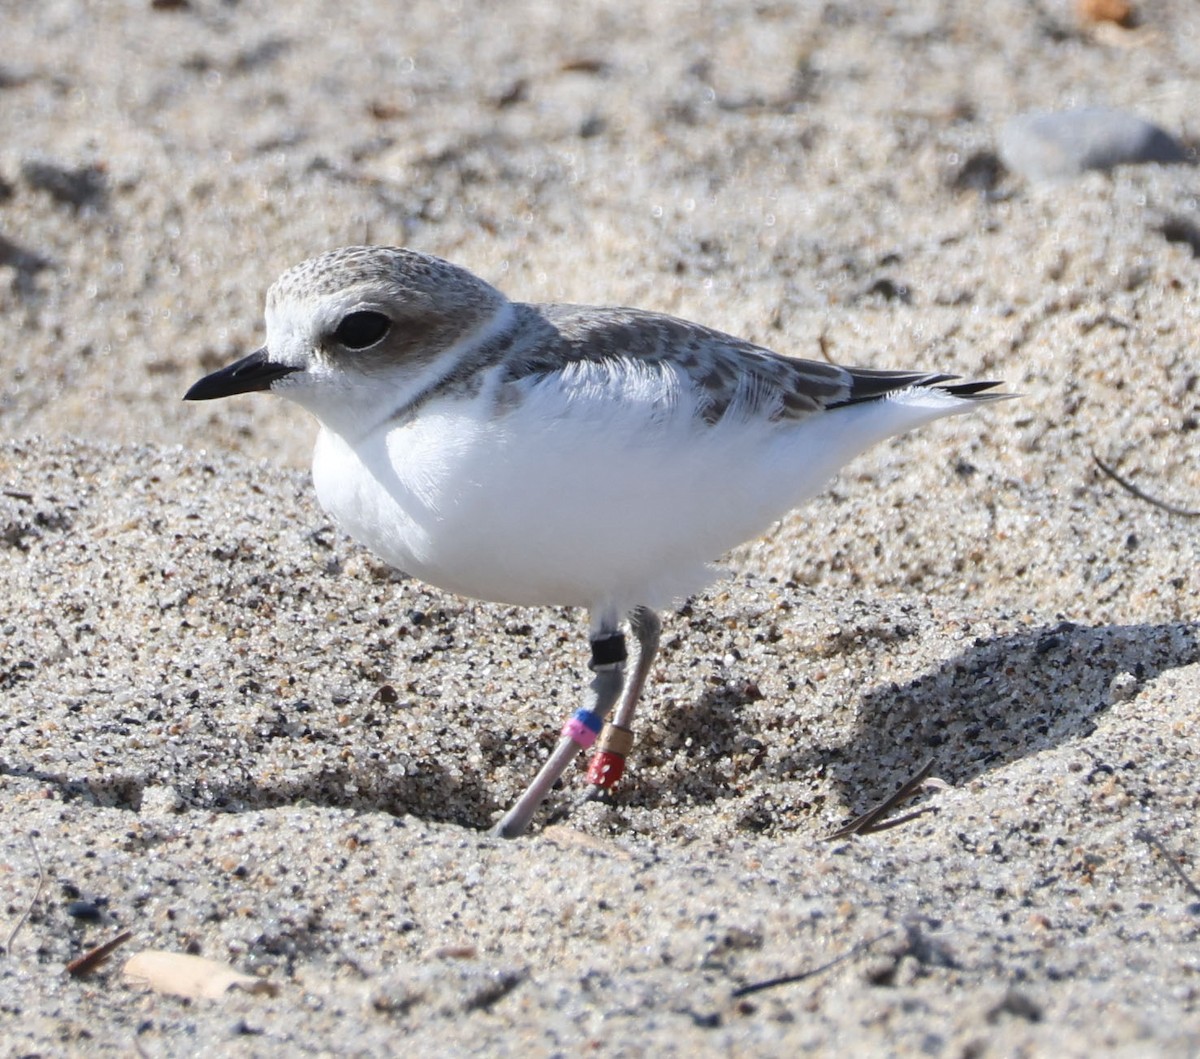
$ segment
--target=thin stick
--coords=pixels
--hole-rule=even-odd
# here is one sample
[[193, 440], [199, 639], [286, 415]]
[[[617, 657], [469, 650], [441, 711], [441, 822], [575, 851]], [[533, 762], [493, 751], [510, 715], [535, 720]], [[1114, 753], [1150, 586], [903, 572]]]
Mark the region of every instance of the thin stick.
[[1119, 475], [1115, 470], [1104, 463], [1093, 451], [1093, 459], [1099, 469], [1108, 477], [1134, 496], [1168, 513], [1187, 518], [1200, 518], [1200, 510], [1186, 509], [1166, 502], [1153, 497], [1131, 482]]
[[878, 824], [879, 819], [892, 809], [916, 794], [923, 783], [930, 775], [934, 762], [931, 758], [915, 775], [899, 787], [897, 791], [877, 805], [841, 828], [825, 836], [823, 840], [830, 841], [856, 834], [865, 834], [900, 824], [920, 814], [911, 814], [889, 824]]
[[825, 972], [863, 952], [896, 933], [897, 928], [893, 927], [876, 936], [857, 943], [848, 951], [817, 967], [795, 974], [777, 977], [740, 987], [732, 992], [731, 997], [735, 999], [775, 987], [797, 983]]
[[858, 832], [864, 834], [882, 832], [902, 825], [920, 817], [937, 811], [937, 806], [925, 806], [895, 818], [874, 823], [868, 829]]
[[41, 859], [31, 833], [26, 833], [26, 837], [29, 843], [34, 856], [38, 871], [38, 881], [34, 894], [8, 936], [4, 949], [4, 955], [11, 955], [13, 943], [17, 935], [26, 922], [42, 892], [45, 880], [45, 874]]
[[1146, 843], [1156, 850], [1163, 857], [1167, 864], [1193, 896], [1200, 900], [1200, 887], [1186, 874], [1160, 840], [1146, 828], [1138, 828], [1134, 833], [1135, 838]]
[[81, 977], [93, 970], [121, 945], [134, 936], [132, 930], [125, 930], [112, 939], [69, 962], [66, 966], [67, 972], [74, 977]]

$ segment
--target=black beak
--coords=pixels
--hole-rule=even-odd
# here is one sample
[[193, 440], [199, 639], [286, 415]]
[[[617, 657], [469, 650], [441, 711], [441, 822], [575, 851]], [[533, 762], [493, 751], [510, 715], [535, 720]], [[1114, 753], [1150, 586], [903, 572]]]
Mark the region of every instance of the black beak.
[[273, 382], [299, 369], [295, 367], [272, 362], [265, 347], [231, 364], [204, 377], [193, 385], [184, 396], [184, 400], [193, 401], [216, 399], [243, 393], [268, 390]]

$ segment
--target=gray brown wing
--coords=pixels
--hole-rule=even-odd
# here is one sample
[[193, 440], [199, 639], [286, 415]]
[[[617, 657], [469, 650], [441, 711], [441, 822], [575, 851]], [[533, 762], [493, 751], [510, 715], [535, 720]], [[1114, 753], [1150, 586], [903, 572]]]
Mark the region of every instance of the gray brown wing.
[[715, 425], [734, 408], [741, 415], [765, 415], [772, 420], [797, 420], [827, 409], [874, 400], [913, 386], [934, 386], [965, 396], [997, 384], [993, 383], [966, 383], [946, 386], [957, 376], [933, 373], [845, 368], [827, 363], [786, 357], [738, 338], [673, 317], [627, 308], [599, 308], [565, 305], [518, 306], [528, 325], [536, 315], [540, 340], [508, 356], [505, 382], [556, 374], [568, 363], [609, 364], [615, 373], [633, 361], [690, 377], [698, 402], [697, 411], [705, 421]]

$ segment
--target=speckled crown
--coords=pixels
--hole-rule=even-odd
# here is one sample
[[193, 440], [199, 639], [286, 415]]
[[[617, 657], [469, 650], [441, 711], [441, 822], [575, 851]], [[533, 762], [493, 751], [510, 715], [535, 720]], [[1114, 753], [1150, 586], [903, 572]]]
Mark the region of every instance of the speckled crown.
[[286, 271], [271, 287], [267, 296], [268, 308], [284, 301], [325, 296], [360, 285], [367, 285], [385, 289], [399, 301], [412, 305], [452, 304], [457, 311], [468, 312], [494, 306], [505, 299], [503, 294], [469, 271], [437, 257], [405, 248], [369, 246], [352, 246], [333, 250], [308, 260]]

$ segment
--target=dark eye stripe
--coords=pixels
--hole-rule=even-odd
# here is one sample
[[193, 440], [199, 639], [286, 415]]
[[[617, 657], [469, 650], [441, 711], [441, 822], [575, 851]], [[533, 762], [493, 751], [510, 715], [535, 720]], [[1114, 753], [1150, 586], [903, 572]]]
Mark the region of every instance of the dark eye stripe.
[[333, 334], [334, 339], [347, 349], [356, 350], [365, 349], [381, 340], [389, 331], [391, 324], [390, 319], [382, 313], [366, 310], [348, 314], [341, 321]]

